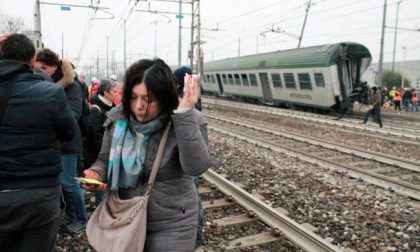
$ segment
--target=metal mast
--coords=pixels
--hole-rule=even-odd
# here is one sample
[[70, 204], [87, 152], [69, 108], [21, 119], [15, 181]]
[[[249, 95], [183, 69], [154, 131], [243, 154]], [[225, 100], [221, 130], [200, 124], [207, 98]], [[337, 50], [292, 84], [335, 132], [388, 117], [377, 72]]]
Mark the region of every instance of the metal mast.
[[299, 37], [298, 47], [296, 48], [300, 48], [302, 39], [303, 37], [304, 30], [305, 28], [308, 15], [310, 6], [311, 6], [311, 0], [309, 0], [308, 5], [307, 3], [306, 13], [303, 25], [300, 36]]
[[43, 48], [42, 38], [41, 27], [40, 7], [40, 0], [36, 0], [34, 6], [34, 42], [36, 50], [39, 50]]
[[380, 54], [378, 68], [378, 75], [377, 84], [378, 86], [382, 86], [382, 80], [383, 62], [383, 56], [384, 38], [385, 28], [386, 18], [387, 0], [384, 0], [384, 4], [383, 19], [382, 29], [381, 36], [381, 40], [380, 45], [381, 43], [380, 50]]

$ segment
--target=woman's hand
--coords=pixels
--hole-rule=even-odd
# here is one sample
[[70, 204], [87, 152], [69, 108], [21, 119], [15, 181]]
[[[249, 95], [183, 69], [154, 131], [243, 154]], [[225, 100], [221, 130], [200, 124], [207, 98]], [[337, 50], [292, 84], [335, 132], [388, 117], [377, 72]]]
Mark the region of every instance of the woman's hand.
[[186, 74], [184, 78], [184, 83], [183, 96], [180, 103], [178, 107], [178, 109], [189, 108], [194, 108], [194, 107], [198, 100], [198, 92], [200, 75], [195, 75], [197, 74], [190, 75]]
[[[105, 190], [107, 185], [103, 183], [99, 185], [89, 184], [85, 183], [81, 183], [81, 185], [83, 189], [88, 191], [97, 192]], [[85, 178], [94, 179], [101, 181], [101, 178], [97, 172], [97, 171], [89, 169], [87, 169], [83, 171], [83, 173], [85, 176]]]

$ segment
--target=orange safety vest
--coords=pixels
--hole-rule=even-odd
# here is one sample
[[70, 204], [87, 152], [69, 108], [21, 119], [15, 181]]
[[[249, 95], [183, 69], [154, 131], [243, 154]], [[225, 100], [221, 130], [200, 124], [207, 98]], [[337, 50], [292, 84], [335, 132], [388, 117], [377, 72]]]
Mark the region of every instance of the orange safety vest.
[[393, 97], [393, 101], [401, 101], [401, 93], [398, 91], [396, 91], [394, 96]]
[[416, 103], [418, 101], [417, 94], [418, 93], [414, 92], [412, 93], [412, 97], [411, 101], [412, 103]]

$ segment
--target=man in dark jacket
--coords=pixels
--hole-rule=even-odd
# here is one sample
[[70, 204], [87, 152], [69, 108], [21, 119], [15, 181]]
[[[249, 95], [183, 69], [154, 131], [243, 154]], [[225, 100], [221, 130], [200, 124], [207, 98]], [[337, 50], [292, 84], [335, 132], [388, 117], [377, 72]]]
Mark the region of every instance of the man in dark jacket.
[[381, 93], [376, 86], [371, 87], [370, 102], [369, 110], [365, 112], [364, 119], [363, 123], [366, 124], [367, 121], [370, 114], [372, 114], [376, 117], [376, 121], [378, 122], [380, 127], [383, 127], [381, 116]]
[[33, 72], [35, 51], [34, 43], [26, 36], [22, 34], [12, 34], [1, 39], [0, 46], [0, 98], [4, 99], [4, 83], [16, 76], [3, 118], [0, 123], [0, 251], [52, 251], [54, 247], [61, 213], [61, 191], [59, 175], [62, 170], [59, 140], [64, 141], [73, 138], [77, 130], [77, 124], [66, 100], [63, 88], [46, 81], [41, 77]]
[[[74, 232], [78, 232], [83, 230], [87, 221], [87, 216], [83, 194], [75, 178], [77, 170], [77, 157], [82, 148], [82, 138], [79, 126], [75, 135], [70, 141], [61, 141], [61, 159], [63, 167], [63, 171], [60, 177], [64, 197], [66, 204], [66, 214], [64, 223], [69, 231]], [[57, 54], [49, 49], [43, 49], [36, 54], [36, 65], [41, 68], [49, 74], [55, 83], [64, 88], [67, 100], [77, 122], [80, 120], [82, 113], [82, 95], [81, 90], [75, 80], [75, 75], [72, 64], [66, 60], [60, 60]]]

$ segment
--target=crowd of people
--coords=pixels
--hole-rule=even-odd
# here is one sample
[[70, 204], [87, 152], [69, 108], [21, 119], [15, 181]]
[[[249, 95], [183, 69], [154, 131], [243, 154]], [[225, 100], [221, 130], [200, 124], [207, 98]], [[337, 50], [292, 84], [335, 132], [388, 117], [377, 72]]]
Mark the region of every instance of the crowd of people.
[[[87, 85], [85, 76], [77, 74], [72, 62], [61, 58], [53, 51], [47, 48], [36, 51], [33, 42], [24, 34], [0, 35], [0, 251], [54, 251], [57, 233], [60, 227], [76, 235], [84, 230], [89, 217], [85, 205], [84, 190], [95, 191], [96, 205], [104, 199], [104, 194], [111, 190], [116, 191], [122, 199], [128, 199], [144, 193], [163, 130], [168, 123], [172, 122], [161, 165], [151, 192], [147, 211], [148, 217], [145, 251], [191, 251], [201, 243], [202, 211], [198, 191], [198, 177], [211, 166], [207, 135], [207, 121], [201, 112], [198, 83], [183, 77], [193, 74], [190, 68], [182, 67], [173, 72], [163, 60], [155, 58], [138, 60], [126, 69], [123, 83], [118, 82], [116, 74], [101, 80], [92, 77], [91, 85]], [[81, 186], [75, 179], [79, 176], [100, 180], [107, 187]]]
[[394, 106], [395, 110], [402, 111], [401, 104], [403, 105], [403, 110], [406, 112], [419, 112], [418, 103], [417, 91], [415, 89], [411, 89], [407, 87], [398, 89], [394, 86], [389, 92], [387, 87], [384, 87], [382, 91], [382, 103], [385, 108]]
[[405, 89], [398, 89], [394, 86], [389, 92], [386, 86], [383, 87], [381, 91], [376, 86], [372, 86], [370, 90], [368, 101], [369, 101], [369, 109], [364, 113], [363, 123], [366, 124], [370, 115], [378, 123], [380, 127], [383, 127], [381, 112], [381, 107], [388, 108], [394, 106], [395, 111], [401, 111], [401, 101], [403, 105], [403, 110], [408, 113], [409, 112], [419, 112], [418, 106], [418, 102], [417, 93], [415, 89], [403, 88]]

